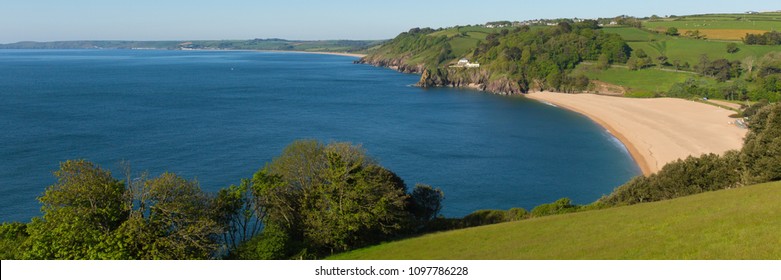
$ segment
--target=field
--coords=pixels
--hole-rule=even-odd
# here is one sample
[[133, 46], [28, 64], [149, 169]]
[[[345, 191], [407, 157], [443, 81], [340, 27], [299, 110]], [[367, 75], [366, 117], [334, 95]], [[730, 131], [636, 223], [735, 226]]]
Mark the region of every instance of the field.
[[601, 30], [607, 33], [614, 33], [620, 35], [625, 41], [630, 42], [644, 42], [665, 40], [668, 39], [667, 36], [633, 27], [606, 27]]
[[670, 27], [676, 27], [681, 34], [690, 31], [699, 30], [701, 34], [706, 35], [708, 39], [723, 40], [740, 40], [744, 37], [746, 33], [758, 34], [773, 30], [781, 30], [781, 14], [775, 13], [764, 13], [762, 14], [732, 14], [710, 15], [699, 15], [657, 20], [651, 20], [643, 22], [644, 27], [650, 29], [663, 32]]
[[780, 46], [753, 45], [746, 45], [740, 42], [737, 43], [739, 51], [733, 54], [727, 53], [726, 49], [729, 42], [704, 40], [699, 40], [684, 38], [670, 38], [663, 41], [633, 42], [628, 42], [628, 44], [633, 50], [642, 49], [651, 57], [655, 58], [663, 54], [667, 56], [670, 62], [677, 60], [682, 63], [687, 62], [692, 65], [699, 63], [699, 59], [702, 54], [706, 54], [712, 60], [722, 58], [730, 60], [741, 60], [747, 57], [751, 56], [759, 58], [770, 52], [777, 51], [781, 51]]
[[653, 97], [655, 93], [667, 92], [673, 84], [686, 81], [689, 78], [695, 78], [700, 77], [694, 73], [665, 71], [654, 68], [650, 68], [634, 71], [628, 69], [623, 67], [615, 66], [603, 71], [591, 69], [594, 68], [589, 65], [581, 64], [575, 69], [575, 74], [581, 73], [585, 75], [590, 79], [597, 80], [625, 87], [628, 92], [627, 96], [646, 97]]
[[711, 192], [665, 201], [630, 206], [553, 216], [426, 235], [358, 250], [335, 256], [334, 259], [781, 259], [781, 204], [777, 202], [781, 194], [781, 181], [734, 189]]

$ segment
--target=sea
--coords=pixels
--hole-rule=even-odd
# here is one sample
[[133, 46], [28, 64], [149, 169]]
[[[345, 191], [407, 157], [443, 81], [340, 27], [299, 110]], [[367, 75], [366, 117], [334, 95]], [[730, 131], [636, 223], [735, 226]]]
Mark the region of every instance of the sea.
[[279, 154], [286, 145], [298, 139], [314, 139], [324, 142], [349, 142], [361, 146], [382, 165], [400, 176], [410, 189], [418, 182], [441, 188], [445, 194], [441, 215], [458, 218], [479, 209], [530, 208], [565, 197], [580, 205], [593, 202], [641, 172], [622, 143], [603, 128], [582, 115], [518, 96], [500, 96], [473, 90], [448, 88], [424, 89], [413, 86], [420, 76], [352, 62], [357, 58], [322, 54], [242, 51], [99, 50], [0, 50], [0, 222], [27, 221], [41, 215], [38, 197], [57, 180], [52, 174], [63, 160], [86, 159], [112, 171], [115, 178], [124, 178], [121, 162], [128, 162], [135, 172], [145, 171], [154, 176], [168, 171], [198, 182], [204, 190], [213, 192], [250, 177]]

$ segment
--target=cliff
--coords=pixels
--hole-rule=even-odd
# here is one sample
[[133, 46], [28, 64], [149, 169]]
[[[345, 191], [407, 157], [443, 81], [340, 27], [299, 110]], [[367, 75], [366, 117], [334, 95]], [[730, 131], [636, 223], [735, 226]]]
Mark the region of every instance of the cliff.
[[401, 57], [385, 57], [374, 55], [369, 55], [362, 58], [354, 62], [361, 64], [366, 64], [393, 69], [403, 73], [414, 73], [421, 74], [424, 72], [425, 66], [424, 64], [412, 64], [408, 63], [409, 57], [405, 56]]
[[476, 68], [454, 68], [454, 67], [430, 69], [423, 64], [410, 64], [407, 57], [393, 57], [365, 56], [355, 63], [366, 64], [393, 69], [403, 73], [412, 73], [421, 74], [420, 81], [415, 85], [423, 88], [436, 87], [455, 87], [475, 89], [497, 94], [508, 95], [515, 95], [524, 93], [520, 85], [506, 78], [490, 79], [491, 73], [487, 70]]

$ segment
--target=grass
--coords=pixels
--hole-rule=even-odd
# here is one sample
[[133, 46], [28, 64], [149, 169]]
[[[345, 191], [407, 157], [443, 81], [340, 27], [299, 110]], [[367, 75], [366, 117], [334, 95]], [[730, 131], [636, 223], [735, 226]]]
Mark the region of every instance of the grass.
[[637, 205], [538, 218], [527, 220], [431, 234], [353, 251], [334, 256], [333, 259], [781, 259], [781, 202], [781, 181], [734, 189], [711, 192], [665, 201]]
[[[677, 60], [684, 62], [688, 62], [692, 65], [699, 63], [699, 59], [702, 54], [708, 55], [711, 60], [721, 58], [725, 58], [729, 60], [741, 60], [747, 57], [751, 56], [759, 58], [770, 52], [779, 51], [779, 46], [753, 45], [748, 45], [738, 42], [739, 51], [732, 54], [726, 53], [726, 47], [729, 42], [690, 39], [686, 38], [671, 38], [665, 41], [666, 46], [664, 51], [670, 62]], [[657, 48], [659, 41], [653, 42], [628, 42], [628, 44], [633, 50], [642, 49], [651, 57], [655, 58], [663, 54]]]
[[668, 38], [664, 35], [632, 27], [606, 27], [601, 30], [607, 33], [612, 33], [620, 35], [625, 41], [630, 42], [645, 42], [663, 40]]
[[673, 84], [686, 81], [689, 78], [697, 78], [697, 74], [682, 72], [674, 72], [664, 71], [654, 68], [649, 68], [633, 71], [626, 68], [615, 66], [603, 71], [595, 70], [589, 65], [581, 64], [576, 69], [575, 74], [581, 73], [585, 75], [590, 79], [603, 81], [608, 83], [625, 87], [628, 91], [628, 96], [639, 97], [653, 97], [655, 93], [666, 92]]
[[699, 15], [682, 17], [672, 19], [652, 20], [643, 22], [644, 27], [650, 29], [663, 32], [670, 27], [676, 27], [682, 35], [687, 31], [699, 30], [701, 34], [706, 35], [708, 39], [725, 40], [740, 40], [744, 37], [746, 33], [758, 34], [773, 30], [781, 30], [781, 16], [777, 13], [764, 13], [754, 15], [740, 14]]

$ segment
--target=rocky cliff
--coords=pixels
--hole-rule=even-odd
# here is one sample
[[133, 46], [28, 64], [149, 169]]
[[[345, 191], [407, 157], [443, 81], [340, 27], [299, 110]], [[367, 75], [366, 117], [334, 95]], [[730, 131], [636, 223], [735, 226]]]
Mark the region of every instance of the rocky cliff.
[[355, 63], [368, 64], [393, 69], [405, 73], [414, 73], [421, 74], [421, 78], [416, 85], [424, 88], [431, 87], [455, 87], [476, 89], [496, 94], [509, 95], [517, 95], [526, 92], [518, 83], [505, 78], [492, 79], [489, 71], [484, 69], [474, 68], [458, 68], [454, 67], [431, 69], [426, 68], [424, 64], [412, 64], [408, 63], [406, 58], [388, 58], [376, 56], [368, 56], [360, 59]]

